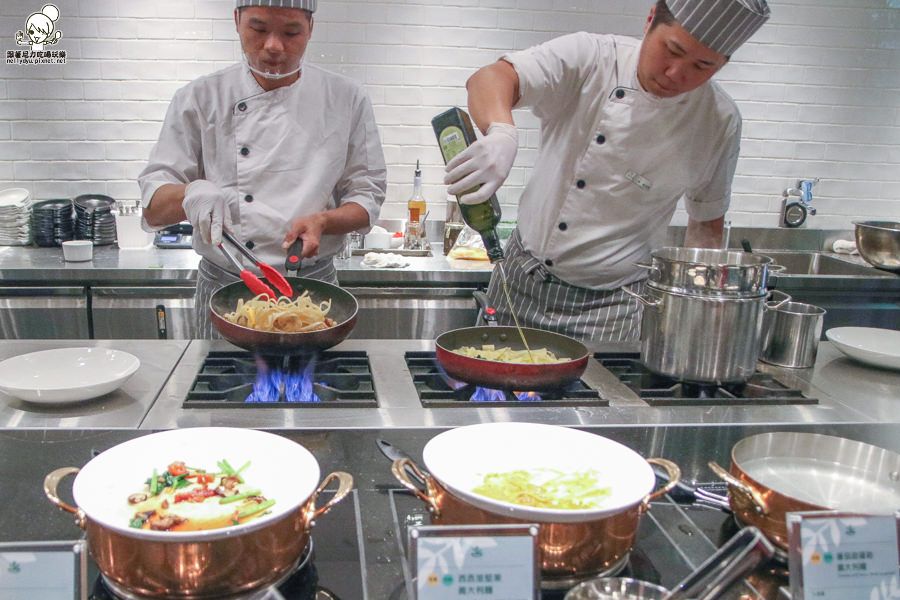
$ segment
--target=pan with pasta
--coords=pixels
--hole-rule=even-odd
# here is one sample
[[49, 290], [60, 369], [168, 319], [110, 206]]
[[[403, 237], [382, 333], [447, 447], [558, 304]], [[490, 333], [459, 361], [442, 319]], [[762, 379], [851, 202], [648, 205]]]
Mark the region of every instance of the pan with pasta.
[[585, 370], [588, 360], [588, 349], [578, 340], [553, 332], [531, 328], [521, 328], [532, 352], [527, 350], [516, 328], [511, 326], [481, 326], [457, 329], [443, 333], [435, 341], [436, 359], [440, 366], [451, 378], [478, 386], [494, 389], [504, 389], [522, 392], [555, 389], [579, 378]]
[[280, 353], [312, 352], [326, 349], [337, 344], [348, 336], [357, 321], [358, 304], [354, 296], [340, 287], [325, 282], [304, 278], [286, 277], [296, 294], [291, 298], [283, 297], [271, 302], [258, 298], [240, 281], [225, 286], [214, 293], [209, 304], [211, 322], [217, 331], [229, 342], [246, 349]]

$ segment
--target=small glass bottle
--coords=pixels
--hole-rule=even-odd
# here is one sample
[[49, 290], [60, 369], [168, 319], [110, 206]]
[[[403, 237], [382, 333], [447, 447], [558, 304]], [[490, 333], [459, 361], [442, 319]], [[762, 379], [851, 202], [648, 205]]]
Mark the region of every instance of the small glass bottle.
[[426, 201], [422, 192], [422, 177], [419, 162], [418, 160], [414, 174], [414, 187], [413, 192], [408, 202], [408, 217], [406, 229], [404, 237], [404, 247], [407, 249], [420, 249], [422, 245], [420, 226], [420, 222], [426, 211]]

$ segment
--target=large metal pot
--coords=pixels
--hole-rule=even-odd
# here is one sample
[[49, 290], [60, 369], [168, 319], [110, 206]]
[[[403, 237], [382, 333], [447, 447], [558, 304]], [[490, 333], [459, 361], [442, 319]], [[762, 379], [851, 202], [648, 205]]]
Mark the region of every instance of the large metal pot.
[[[135, 596], [172, 600], [231, 597], [272, 584], [291, 572], [301, 560], [309, 544], [309, 533], [314, 521], [350, 493], [354, 481], [348, 473], [333, 472], [319, 484], [320, 469], [313, 455], [299, 444], [280, 436], [250, 429], [215, 428], [187, 428], [146, 435], [115, 446], [90, 460], [82, 469], [67, 467], [55, 470], [44, 479], [45, 495], [57, 506], [76, 515], [76, 525], [86, 530], [90, 553], [111, 589], [126, 598]], [[241, 474], [249, 482], [258, 484], [264, 495], [277, 501], [268, 514], [236, 526], [202, 531], [155, 531], [129, 528], [132, 511], [126, 497], [140, 489], [151, 472], [179, 459], [195, 467], [214, 466], [224, 458], [234, 465], [251, 462]], [[72, 492], [77, 509], [63, 502], [56, 491], [60, 480], [70, 474], [76, 474]], [[335, 494], [323, 507], [316, 508], [317, 495], [335, 479], [340, 484]]]
[[651, 265], [641, 265], [649, 269], [648, 282], [659, 289], [676, 293], [722, 297], [754, 297], [765, 294], [770, 265], [773, 261], [771, 257], [744, 252], [714, 249], [674, 247], [665, 247], [651, 252]]
[[740, 441], [732, 448], [730, 472], [712, 461], [709, 466], [729, 484], [729, 501], [736, 518], [743, 524], [752, 525], [762, 530], [771, 541], [783, 550], [788, 548], [786, 513], [799, 511], [838, 510], [868, 514], [892, 514], [900, 508], [900, 454], [875, 446], [843, 438], [811, 433], [773, 432], [751, 436]]
[[[614, 573], [624, 565], [633, 545], [641, 515], [649, 509], [650, 501], [677, 485], [681, 470], [671, 461], [655, 458], [645, 459], [624, 445], [594, 434], [558, 426], [524, 423], [486, 423], [453, 429], [440, 434], [426, 444], [423, 457], [427, 472], [418, 468], [408, 457], [395, 460], [392, 470], [399, 482], [425, 502], [435, 525], [539, 523], [538, 540], [543, 588], [569, 587], [579, 580], [592, 576]], [[472, 491], [487, 474], [541, 468], [573, 473], [593, 469], [600, 473], [600, 480], [611, 488], [611, 495], [597, 508], [578, 510], [538, 508], [509, 503], [479, 495]], [[664, 488], [654, 491], [656, 480], [650, 463], [659, 465], [667, 471], [670, 481]], [[426, 482], [424, 490], [411, 481], [407, 469]]]
[[744, 382], [754, 373], [761, 346], [761, 330], [764, 311], [774, 309], [791, 300], [790, 296], [776, 291], [771, 292], [783, 297], [779, 302], [767, 302], [765, 293], [740, 297], [714, 295], [686, 294], [660, 288], [649, 282], [645, 287], [645, 296], [630, 293], [644, 305], [641, 328], [641, 354], [643, 364], [651, 371], [677, 380], [720, 384]]

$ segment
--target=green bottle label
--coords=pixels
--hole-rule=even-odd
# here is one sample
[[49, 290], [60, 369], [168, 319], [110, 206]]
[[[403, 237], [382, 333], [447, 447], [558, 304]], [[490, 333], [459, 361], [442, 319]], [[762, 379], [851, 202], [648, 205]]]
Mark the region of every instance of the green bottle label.
[[445, 163], [448, 162], [467, 147], [466, 141], [462, 129], [457, 126], [448, 126], [441, 131], [438, 137], [439, 142]]

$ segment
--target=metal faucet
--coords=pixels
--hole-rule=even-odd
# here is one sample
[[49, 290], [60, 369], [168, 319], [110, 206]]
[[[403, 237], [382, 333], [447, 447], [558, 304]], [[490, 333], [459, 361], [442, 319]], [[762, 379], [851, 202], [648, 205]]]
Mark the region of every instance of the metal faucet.
[[[783, 196], [780, 226], [785, 227], [799, 227], [803, 225], [808, 215], [816, 215], [816, 210], [811, 204], [813, 200], [812, 191], [813, 186], [818, 183], [819, 177], [812, 180], [798, 180], [796, 188], [788, 188], [783, 191]], [[798, 198], [798, 200], [792, 200], [792, 196]]]
[[807, 211], [811, 215], [816, 215], [816, 209], [811, 204], [813, 199], [812, 192], [812, 188], [820, 181], [820, 177], [813, 180], [798, 180], [797, 187], [793, 188], [788, 188], [783, 191], [783, 195], [786, 199], [792, 196], [799, 197], [799, 202]]

